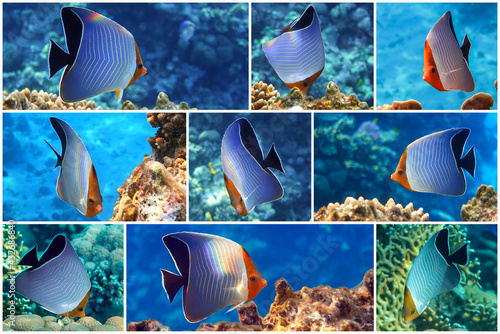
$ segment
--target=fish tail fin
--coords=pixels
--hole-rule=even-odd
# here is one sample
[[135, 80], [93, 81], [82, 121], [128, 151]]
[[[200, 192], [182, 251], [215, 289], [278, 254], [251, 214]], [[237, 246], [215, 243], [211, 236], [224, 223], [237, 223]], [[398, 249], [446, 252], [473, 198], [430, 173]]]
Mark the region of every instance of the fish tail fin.
[[185, 283], [183, 277], [175, 274], [169, 271], [162, 269], [160, 269], [162, 274], [163, 286], [164, 289], [169, 299], [169, 300], [171, 304], [175, 296], [179, 290]]
[[125, 90], [121, 89], [118, 89], [114, 92], [116, 92], [117, 100], [117, 102], [120, 102], [123, 96], [123, 91]]
[[34, 267], [38, 267], [37, 266], [39, 262], [37, 254], [37, 245], [35, 245], [32, 249], [27, 252], [19, 262], [18, 265], [25, 265]]
[[276, 151], [274, 143], [273, 143], [269, 151], [269, 152], [263, 162], [266, 167], [270, 167], [282, 172], [282, 173], [286, 173], [285, 172], [282, 166], [281, 160], [278, 155]]
[[459, 167], [461, 167], [468, 171], [473, 178], [475, 174], [475, 170], [476, 160], [475, 158], [474, 145], [465, 156], [461, 159], [459, 163]]
[[462, 44], [461, 49], [463, 56], [467, 63], [469, 63], [468, 56], [469, 58], [469, 53], [471, 45], [471, 43], [469, 39], [467, 34], [465, 34]]
[[54, 169], [54, 171], [57, 167], [62, 166], [62, 157], [54, 147], [46, 140], [43, 140], [46, 142], [56, 155], [57, 157], [57, 161], [55, 166]]
[[466, 265], [468, 261], [468, 247], [469, 243], [466, 243], [460, 248], [451, 255], [450, 256], [450, 262], [456, 263], [462, 265]]
[[50, 40], [50, 46], [48, 60], [49, 72], [50, 74], [49, 78], [51, 78], [62, 68], [67, 65], [71, 62], [71, 56], [60, 48], [53, 40]]

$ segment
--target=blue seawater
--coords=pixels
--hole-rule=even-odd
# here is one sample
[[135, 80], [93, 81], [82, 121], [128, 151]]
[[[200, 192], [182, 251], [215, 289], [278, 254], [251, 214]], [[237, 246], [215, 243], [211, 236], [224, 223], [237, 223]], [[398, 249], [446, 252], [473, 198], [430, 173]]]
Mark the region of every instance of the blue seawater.
[[[207, 220], [222, 221], [257, 220], [264, 221], [306, 221], [311, 219], [311, 114], [286, 113], [243, 113], [239, 114], [229, 113], [191, 113], [189, 120], [189, 167], [190, 185], [189, 189], [190, 203], [190, 221], [203, 221]], [[246, 217], [240, 216], [232, 206], [224, 182], [221, 158], [221, 141], [226, 130], [233, 122], [242, 117], [246, 117], [254, 128], [265, 158], [273, 143], [277, 152], [281, 159], [285, 174], [270, 168], [272, 172], [281, 183], [284, 191], [283, 197], [275, 201], [259, 205]], [[213, 171], [208, 168], [211, 162]]]
[[[118, 195], [116, 190], [143, 159], [144, 155], [151, 153], [151, 148], [146, 139], [156, 132], [147, 121], [147, 116], [143, 113], [19, 113], [3, 113], [3, 219], [19, 221], [45, 221], [108, 220], [112, 217], [113, 207]], [[61, 143], [49, 120], [52, 115], [67, 122], [80, 137], [89, 152], [97, 173], [103, 198], [103, 212], [92, 218], [85, 217], [75, 208], [60, 199], [55, 191], [60, 169], [53, 171], [57, 158], [45, 141], [49, 142], [61, 153]]]
[[373, 268], [373, 225], [251, 225], [154, 225], [127, 225], [127, 322], [144, 320], [150, 318], [155, 319], [174, 330], [194, 330], [203, 322], [214, 323], [220, 321], [238, 322], [237, 311], [226, 312], [227, 308], [218, 312], [199, 323], [190, 324], [184, 317], [182, 306], [182, 291], [178, 292], [171, 305], [163, 289], [160, 269], [165, 269], [178, 274], [175, 264], [163, 243], [162, 237], [171, 233], [186, 231], [214, 234], [231, 239], [244, 247], [265, 279], [269, 283], [254, 299], [261, 317], [266, 315], [275, 296], [274, 283], [283, 277], [290, 283], [294, 291], [300, 290], [303, 286], [314, 287], [321, 285], [328, 285], [334, 288], [344, 286], [351, 288], [361, 282], [364, 274], [368, 269]]
[[[458, 110], [466, 99], [479, 92], [487, 93], [494, 97], [495, 103], [493, 109], [497, 108], [497, 92], [493, 83], [497, 78], [497, 19], [497, 3], [378, 3], [377, 8], [377, 105], [390, 104], [395, 100], [400, 101], [414, 99], [420, 102], [424, 109]], [[427, 35], [434, 25], [447, 10], [451, 11], [456, 37], [461, 45], [464, 35], [468, 34], [471, 44], [469, 59], [469, 67], [474, 78], [476, 87], [474, 92], [468, 93], [460, 91], [454, 91], [442, 92], [437, 90], [422, 79], [424, 47]]]
[[[307, 94], [316, 98], [320, 98], [325, 95], [326, 87], [329, 81], [335, 82], [342, 93], [347, 94], [355, 93], [360, 101], [366, 101], [371, 107], [373, 103], [373, 4], [349, 3], [314, 3], [320, 22], [325, 50], [325, 67], [321, 75], [312, 85]], [[262, 49], [262, 43], [269, 41], [280, 35], [282, 29], [301, 16], [308, 6], [307, 3], [296, 2], [298, 3], [252, 3], [252, 83], [263, 81], [274, 86], [283, 95], [288, 95], [290, 88], [283, 83], [268, 61]]]
[[[248, 3], [114, 3], [79, 3], [74, 6], [86, 7], [117, 22], [132, 33], [138, 46], [143, 63], [148, 72], [123, 92], [123, 101], [130, 100], [140, 108], [145, 107], [152, 109], [160, 92], [165, 92], [171, 101], [177, 103], [184, 101], [197, 109], [248, 109]], [[58, 93], [62, 70], [50, 80], [47, 65], [50, 38], [66, 51], [65, 39], [60, 15], [61, 3], [4, 3], [3, 8], [3, 89], [8, 92], [27, 88]], [[112, 109], [121, 109], [121, 103], [117, 103], [115, 93], [109, 92], [92, 98], [100, 107]], [[196, 24], [194, 35], [187, 43], [180, 42], [180, 25], [186, 19]]]
[[[477, 188], [483, 184], [490, 185], [497, 189], [497, 115], [493, 113], [401, 113], [397, 114], [381, 113], [331, 114], [315, 114], [315, 197], [315, 211], [331, 202], [343, 203], [348, 196], [370, 199], [377, 198], [383, 205], [391, 198], [405, 207], [411, 201], [416, 211], [421, 206], [430, 216], [430, 220], [444, 221], [448, 220], [461, 221], [460, 212], [461, 206], [475, 196]], [[456, 127], [468, 127], [471, 131], [464, 148], [464, 155], [473, 146], [475, 147], [476, 163], [475, 178], [464, 170], [467, 186], [465, 194], [461, 196], [450, 196], [410, 191], [389, 177], [394, 172], [406, 147], [414, 141], [426, 135]], [[374, 122], [379, 130], [361, 131], [360, 126], [367, 121]], [[338, 132], [334, 135], [325, 136], [318, 133], [329, 127], [336, 127]]]

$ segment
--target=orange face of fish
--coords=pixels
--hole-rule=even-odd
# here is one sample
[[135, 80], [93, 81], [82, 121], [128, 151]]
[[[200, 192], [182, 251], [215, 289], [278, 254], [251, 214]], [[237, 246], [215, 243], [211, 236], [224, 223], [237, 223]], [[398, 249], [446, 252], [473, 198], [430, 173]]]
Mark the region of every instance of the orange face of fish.
[[103, 200], [102, 196], [100, 192], [99, 184], [94, 166], [92, 164], [92, 168], [89, 177], [89, 187], [87, 203], [87, 211], [86, 216], [90, 218], [95, 216], [101, 212], [102, 212], [102, 204]]
[[85, 315], [85, 308], [89, 298], [90, 290], [90, 288], [85, 297], [75, 309], [67, 313], [63, 314], [59, 314], [59, 315], [64, 316], [69, 316], [84, 317]]
[[305, 80], [298, 82], [287, 84], [289, 83], [285, 83], [288, 87], [293, 88], [295, 87], [299, 89], [303, 94], [307, 94], [308, 90], [311, 86], [321, 74], [323, 70], [323, 67], [321, 70], [317, 72], [313, 75]]
[[405, 285], [403, 312], [404, 316], [404, 322], [407, 323], [412, 320], [418, 317], [420, 315], [419, 314], [416, 309], [411, 293], [407, 286]]
[[244, 261], [247, 272], [248, 282], [248, 299], [244, 302], [248, 302], [254, 299], [261, 290], [267, 285], [267, 280], [263, 279], [261, 274], [256, 267], [252, 260], [248, 254], [245, 249], [242, 248]]
[[423, 80], [427, 82], [436, 89], [440, 91], [446, 91], [443, 86], [433, 57], [432, 51], [426, 39], [424, 50], [424, 61], [423, 76]]
[[406, 148], [400, 159], [399, 163], [395, 172], [391, 175], [391, 179], [398, 182], [406, 188], [410, 190], [412, 190], [412, 189], [409, 184], [406, 173], [406, 164], [407, 154], [407, 150]]
[[241, 195], [237, 190], [233, 182], [229, 179], [225, 173], [224, 174], [224, 180], [231, 202], [231, 204], [240, 215], [244, 216], [248, 215], [248, 212], [246, 208], [245, 204]]
[[137, 44], [138, 43], [135, 43], [136, 53], [136, 64], [137, 64], [135, 72], [131, 80], [126, 88], [127, 88], [135, 82], [138, 78], [147, 73], [147, 70], [145, 66], [143, 65], [139, 50]]

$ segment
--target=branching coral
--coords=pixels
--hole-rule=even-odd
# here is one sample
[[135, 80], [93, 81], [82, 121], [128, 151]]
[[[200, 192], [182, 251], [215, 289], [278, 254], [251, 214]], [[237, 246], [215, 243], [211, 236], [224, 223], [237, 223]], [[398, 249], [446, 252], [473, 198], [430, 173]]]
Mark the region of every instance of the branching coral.
[[[446, 306], [453, 305], [463, 305], [463, 301], [456, 291], [460, 288], [479, 286], [480, 272], [477, 268], [479, 262], [477, 258], [472, 259], [473, 249], [469, 246], [469, 254], [470, 260], [467, 266], [458, 266], [462, 276], [461, 285], [454, 290], [442, 294], [433, 300], [425, 312], [418, 318], [405, 325], [402, 312], [405, 282], [413, 262], [419, 252], [426, 242], [432, 235], [446, 226], [441, 224], [435, 225], [377, 225], [377, 330], [395, 331], [432, 329], [437, 330], [449, 330], [455, 326], [456, 319], [452, 319]], [[450, 251], [454, 252], [457, 248], [467, 242], [467, 230], [457, 225], [446, 225], [450, 233]], [[474, 312], [478, 311], [480, 307], [477, 299], [475, 299]], [[464, 313], [464, 309], [460, 308], [460, 314]], [[461, 323], [466, 324], [462, 319]]]
[[251, 88], [251, 110], [268, 110], [268, 105], [273, 103], [276, 98], [280, 96], [279, 92], [276, 90], [272, 84], [268, 85], [261, 81], [255, 83]]
[[481, 185], [477, 190], [476, 197], [474, 197], [461, 207], [461, 216], [463, 221], [498, 221], [497, 193], [492, 186]]
[[328, 206], [320, 208], [314, 215], [313, 220], [316, 221], [429, 221], [429, 213], [424, 213], [422, 207], [415, 211], [412, 202], [404, 207], [400, 204], [396, 204], [392, 198], [388, 200], [385, 206], [380, 203], [376, 198], [372, 200], [365, 200], [362, 196], [357, 199], [348, 196], [343, 204], [335, 203], [328, 204]]
[[57, 94], [44, 92], [43, 90], [38, 91], [36, 90], [31, 91], [27, 87], [21, 91], [16, 90], [11, 93], [4, 91], [3, 94], [3, 109], [8, 110], [101, 110], [102, 108], [96, 106], [96, 103], [90, 100], [84, 100], [74, 103], [64, 103]]

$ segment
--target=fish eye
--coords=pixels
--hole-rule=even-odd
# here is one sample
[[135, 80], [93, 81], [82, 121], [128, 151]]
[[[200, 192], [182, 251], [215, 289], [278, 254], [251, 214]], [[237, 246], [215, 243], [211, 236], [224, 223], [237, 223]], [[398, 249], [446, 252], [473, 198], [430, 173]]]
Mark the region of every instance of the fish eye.
[[402, 175], [404, 173], [402, 169], [401, 168], [398, 172], [399, 175]]
[[434, 73], [436, 72], [436, 68], [434, 67], [432, 67], [431, 72]]
[[250, 281], [255, 282], [256, 281], [256, 277], [255, 276], [251, 276], [253, 277], [250, 277]]
[[89, 198], [89, 202], [90, 204], [94, 204], [94, 203], [93, 199]]
[[138, 67], [138, 69], [142, 69], [143, 65], [144, 64], [139, 64]]
[[307, 87], [308, 83], [307, 82], [303, 82], [303, 86], [306, 87]]
[[82, 311], [83, 309], [84, 308], [80, 307], [79, 306], [78, 311]]

